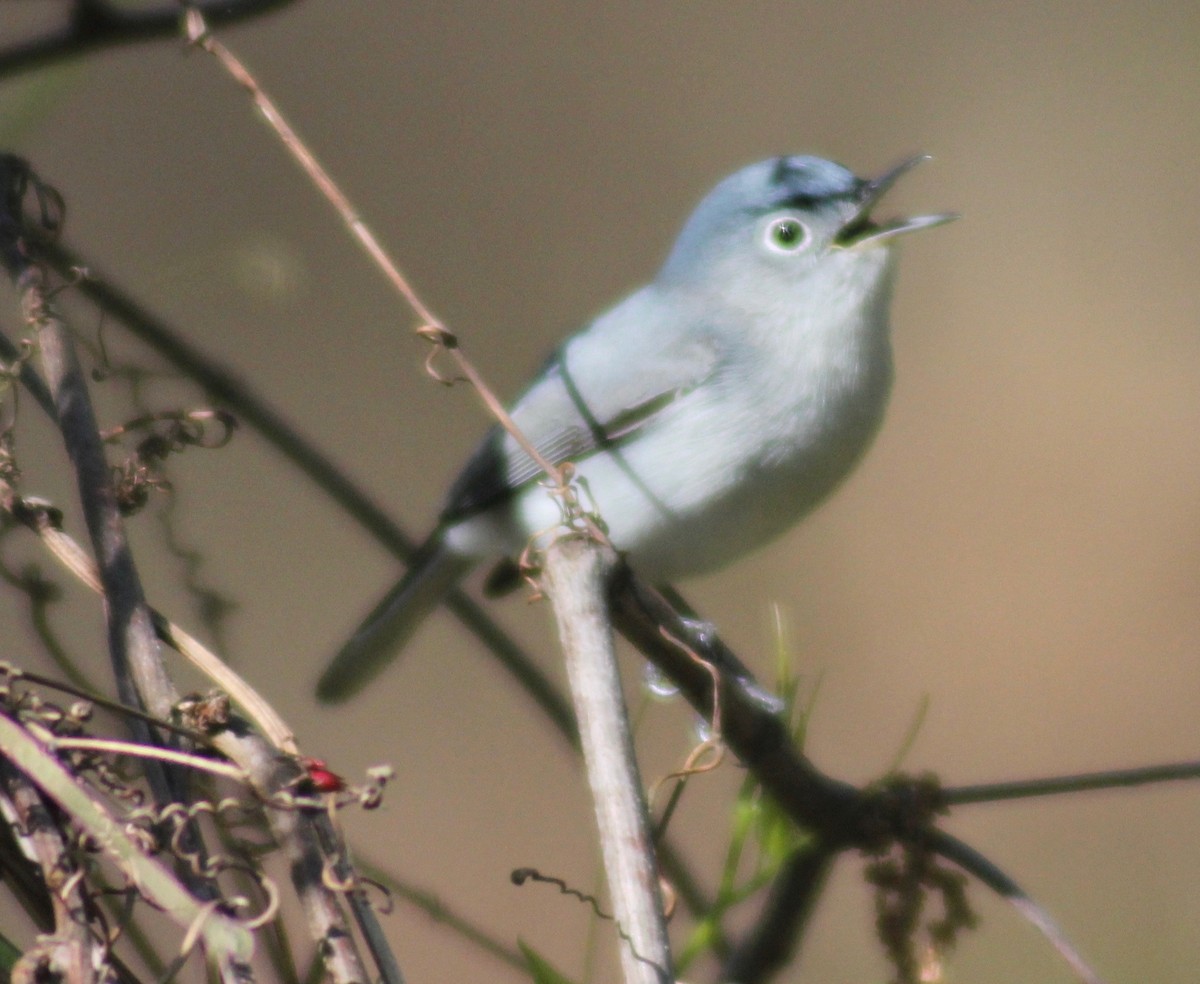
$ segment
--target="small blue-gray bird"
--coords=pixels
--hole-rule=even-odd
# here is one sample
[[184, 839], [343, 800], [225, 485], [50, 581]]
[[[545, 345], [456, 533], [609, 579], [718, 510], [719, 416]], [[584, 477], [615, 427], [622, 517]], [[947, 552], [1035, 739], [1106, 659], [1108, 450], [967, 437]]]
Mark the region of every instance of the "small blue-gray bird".
[[[573, 463], [585, 506], [594, 504], [615, 546], [626, 553], [638, 574], [657, 583], [717, 569], [783, 533], [830, 493], [861, 457], [880, 425], [892, 379], [888, 318], [893, 276], [893, 244], [902, 234], [943, 224], [955, 216], [940, 214], [876, 223], [870, 212], [895, 181], [924, 158], [916, 157], [869, 181], [830, 161], [807, 156], [784, 156], [748, 166], [719, 183], [692, 214], [657, 277], [563, 343], [511, 410], [514, 423], [547, 460]], [[322, 700], [341, 700], [358, 690], [394, 655], [448, 590], [485, 557], [512, 556], [560, 522], [559, 506], [539, 483], [540, 469], [505, 430], [493, 428], [450, 490], [439, 523], [413, 559], [408, 573], [378, 604], [328, 667], [317, 686]]]

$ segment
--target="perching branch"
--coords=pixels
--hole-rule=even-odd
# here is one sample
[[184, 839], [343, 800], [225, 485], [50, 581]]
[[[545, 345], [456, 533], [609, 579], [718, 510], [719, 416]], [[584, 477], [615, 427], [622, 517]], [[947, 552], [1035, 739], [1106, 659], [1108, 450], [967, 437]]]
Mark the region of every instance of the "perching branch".
[[631, 729], [617, 665], [606, 601], [606, 583], [616, 554], [580, 533], [563, 533], [545, 549], [542, 583], [553, 605], [575, 707], [609, 889], [621, 942], [620, 953], [626, 984], [673, 984], [674, 976], [643, 783], [637, 765]]
[[[776, 801], [801, 827], [817, 831], [830, 847], [842, 847], [853, 841], [859, 828], [863, 799], [856, 787], [824, 775], [797, 751], [781, 718], [762, 701], [751, 674], [717, 636], [700, 633], [695, 623], [682, 618], [659, 593], [641, 582], [630, 568], [622, 565], [615, 573], [610, 584], [610, 602], [614, 626], [673, 682], [696, 711], [711, 721], [715, 698], [720, 698], [722, 739]], [[713, 666], [719, 671], [720, 691], [714, 695]], [[699, 663], [691, 654], [698, 653], [704, 661]]]
[[[710, 721], [719, 700], [723, 739], [776, 802], [798, 825], [815, 833], [820, 841], [817, 851], [831, 855], [853, 848], [877, 854], [891, 841], [928, 850], [963, 868], [1012, 903], [1052, 944], [1085, 984], [1097, 984], [1100, 980], [1048, 916], [998, 868], [978, 852], [933, 826], [932, 817], [938, 807], [937, 793], [917, 783], [863, 791], [821, 773], [795, 747], [781, 719], [759, 698], [760, 688], [734, 654], [719, 639], [678, 614], [659, 593], [640, 582], [627, 566], [617, 569], [609, 585], [611, 610], [615, 627], [677, 685], [695, 710]], [[759, 969], [763, 975], [778, 965], [769, 951]], [[713, 666], [719, 670], [719, 683], [714, 693]], [[753, 954], [753, 936], [745, 943], [747, 955]], [[805, 905], [803, 893], [795, 897]]]

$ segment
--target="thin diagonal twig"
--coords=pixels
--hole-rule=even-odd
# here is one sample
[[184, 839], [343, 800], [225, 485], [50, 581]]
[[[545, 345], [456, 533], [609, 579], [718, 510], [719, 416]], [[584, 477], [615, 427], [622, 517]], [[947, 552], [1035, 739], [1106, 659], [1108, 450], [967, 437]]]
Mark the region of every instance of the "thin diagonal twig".
[[188, 10], [187, 31], [189, 40], [215, 57], [236, 82], [251, 96], [264, 121], [272, 128], [285, 148], [336, 212], [350, 234], [366, 252], [377, 268], [419, 318], [417, 333], [449, 355], [491, 415], [548, 478], [564, 506], [567, 521], [583, 530], [596, 541], [612, 546], [599, 524], [583, 510], [572, 491], [570, 466], [547, 459], [515, 423], [504, 405], [463, 351], [457, 335], [448, 329], [420, 297], [349, 199], [288, 122], [278, 107], [236, 55], [210, 34], [200, 10]]
[[1103, 984], [1102, 980], [1072, 944], [1046, 910], [1037, 903], [1009, 876], [974, 848], [941, 830], [931, 829], [924, 835], [929, 848], [973, 875], [1015, 907], [1050, 943], [1084, 984]]
[[948, 806], [984, 803], [1094, 790], [1125, 788], [1165, 782], [1200, 778], [1200, 763], [1195, 761], [1117, 770], [1110, 770], [1074, 775], [946, 788], [940, 791], [940, 801]]

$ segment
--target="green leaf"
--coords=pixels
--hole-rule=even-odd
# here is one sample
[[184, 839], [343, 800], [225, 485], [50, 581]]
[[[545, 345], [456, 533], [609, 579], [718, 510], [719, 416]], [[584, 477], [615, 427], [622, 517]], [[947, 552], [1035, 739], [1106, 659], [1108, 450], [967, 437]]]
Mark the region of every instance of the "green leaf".
[[527, 962], [533, 981], [537, 984], [575, 984], [571, 979], [556, 969], [530, 946], [523, 941], [518, 940], [518, 945]]
[[21, 956], [23, 952], [4, 936], [0, 935], [0, 982], [6, 984], [10, 981], [12, 969]]
[[52, 117], [54, 112], [86, 76], [86, 68], [77, 63], [38, 70], [18, 78], [7, 80], [0, 88], [0, 144], [8, 148], [18, 148], [28, 139], [28, 135]]

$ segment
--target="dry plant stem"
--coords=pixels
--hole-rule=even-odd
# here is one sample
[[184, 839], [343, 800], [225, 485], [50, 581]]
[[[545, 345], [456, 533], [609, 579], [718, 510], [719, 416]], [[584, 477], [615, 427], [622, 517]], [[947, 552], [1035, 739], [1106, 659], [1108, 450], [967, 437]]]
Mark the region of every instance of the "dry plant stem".
[[[273, 708], [217, 657], [182, 630], [154, 612], [156, 627], [161, 637], [188, 658], [253, 715], [257, 724], [267, 730], [268, 742], [241, 727], [225, 730], [210, 738], [213, 744], [238, 766], [238, 774], [247, 776], [263, 802], [271, 803], [304, 776], [291, 757], [298, 752], [292, 733]], [[326, 817], [272, 807], [266, 813], [274, 835], [289, 859], [291, 877], [307, 918], [310, 934], [325, 955], [331, 979], [341, 982], [364, 980], [362, 964], [337, 901], [337, 894], [325, 884], [323, 876], [324, 853], [313, 823], [321, 824]], [[98, 591], [102, 589], [93, 564], [69, 536], [41, 521], [32, 525], [57, 557], [86, 584]], [[388, 984], [398, 984], [402, 980], [389, 953], [379, 960], [382, 979]], [[374, 931], [374, 913], [358, 914], [366, 936], [379, 938], [383, 935]]]
[[357, 862], [351, 863], [347, 846], [340, 831], [336, 828], [331, 814], [327, 812], [309, 816], [326, 858], [332, 856], [332, 876], [339, 884], [350, 886], [345, 894], [366, 945], [379, 972], [379, 979], [385, 984], [404, 984], [404, 978], [397, 960], [379, 922], [377, 914], [363, 886]]
[[199, 901], [157, 860], [148, 856], [137, 842], [126, 833], [124, 824], [110, 815], [106, 807], [58, 761], [53, 752], [7, 715], [0, 714], [0, 743], [12, 765], [27, 776], [80, 826], [145, 898], [162, 910], [192, 937], [203, 940], [209, 953], [215, 956], [227, 981], [249, 980], [249, 960], [253, 952], [253, 939], [243, 927], [218, 911], [213, 901]]
[[[66, 449], [74, 468], [85, 519], [96, 556], [103, 592], [110, 655], [119, 697], [124, 703], [144, 708], [157, 717], [169, 718], [179, 696], [163, 665], [154, 626], [125, 532], [85, 380], [71, 337], [46, 300], [43, 268], [31, 263], [17, 278], [27, 322], [35, 330], [48, 387], [54, 401]], [[143, 771], [159, 803], [185, 799], [186, 779], [152, 761], [143, 762]], [[225, 948], [214, 951], [222, 978], [231, 982], [243, 979], [246, 969], [232, 950]], [[158, 743], [143, 721], [129, 722], [136, 738], [148, 744]], [[202, 879], [188, 877], [189, 882], [200, 895], [212, 899], [214, 888]]]
[[[168, 718], [178, 696], [162, 664], [155, 631], [126, 535], [112, 484], [111, 475], [84, 378], [70, 335], [47, 301], [42, 267], [32, 263], [17, 278], [27, 322], [35, 331], [48, 388], [53, 399], [66, 450], [75, 471], [82, 506], [102, 582], [109, 638], [109, 650], [119, 697], [124, 703], [148, 709], [155, 716]], [[146, 728], [138, 727], [138, 737], [147, 740]]]
[[[267, 729], [269, 743], [241, 726], [221, 731], [209, 740], [237, 766], [238, 777], [247, 776], [263, 802], [273, 803], [304, 776], [292, 757], [298, 752], [291, 731], [266, 702], [213, 654], [177, 627], [154, 612], [156, 628], [163, 639], [172, 645], [255, 715], [256, 723]], [[337, 893], [324, 882], [324, 848], [315, 826], [328, 821], [322, 812], [316, 816], [271, 806], [266, 813], [274, 835], [290, 861], [291, 877], [306, 915], [311, 935], [325, 957], [331, 978], [340, 982], [365, 980], [362, 965], [337, 900]], [[79, 580], [98, 591], [102, 590], [95, 566], [72, 539], [49, 523], [47, 511], [13, 507], [20, 502], [10, 488], [0, 483], [0, 498], [7, 509], [37, 532], [55, 555]], [[378, 943], [382, 939], [373, 912], [356, 912], [365, 936], [375, 941], [372, 946], [385, 984], [399, 984], [403, 980], [392, 956]], [[336, 843], [336, 834], [326, 839]], [[280, 757], [280, 748], [289, 754]]]
[[[26, 965], [25, 979], [36, 980], [52, 977], [74, 984], [94, 984], [98, 962], [95, 958], [96, 943], [90, 932], [82, 879], [75, 876], [76, 868], [59, 833], [58, 828], [35, 786], [25, 776], [6, 761], [0, 761], [0, 786], [15, 812], [16, 828], [23, 831], [36, 859], [53, 906], [54, 924], [52, 942], [37, 944], [22, 957], [20, 963]], [[49, 958], [48, 973], [39, 973], [36, 964], [42, 958]], [[21, 979], [21, 972], [14, 967], [12, 979]]]
[[[291, 877], [306, 915], [311, 934], [324, 956], [332, 980], [345, 982], [365, 980], [363, 968], [337, 900], [337, 894], [324, 882], [324, 852], [317, 828], [327, 820], [323, 811], [301, 810], [271, 806], [266, 811], [275, 838], [289, 859]], [[239, 778], [248, 778], [263, 802], [273, 805], [281, 795], [290, 798], [289, 792], [304, 775], [292, 756], [297, 752], [291, 733], [266, 702], [226, 668], [214, 678], [221, 685], [233, 684], [234, 697], [252, 706], [269, 711], [265, 720], [277, 737], [282, 737], [287, 755], [279, 756], [280, 744], [268, 742], [241, 726], [219, 731], [208, 740], [237, 766], [227, 768]], [[161, 620], [160, 631], [202, 670], [225, 666], [217, 657], [170, 623]], [[61, 531], [55, 538], [43, 536], [62, 560], [64, 539], [74, 549], [64, 552], [73, 559], [67, 565], [86, 582], [97, 588], [90, 564], [80, 564], [78, 548]], [[388, 984], [400, 984], [402, 979], [389, 953], [380, 962], [382, 979]], [[80, 739], [56, 741], [58, 747], [84, 747]], [[374, 913], [369, 913], [359, 921], [374, 923]], [[363, 932], [379, 937], [369, 926]], [[112, 743], [87, 743], [107, 748]], [[213, 761], [207, 768], [222, 765]]]
[[[186, 632], [151, 608], [151, 615], [158, 638], [176, 650], [240, 705], [275, 746], [292, 754], [298, 754], [293, 732], [265, 699], [218, 657]], [[34, 508], [18, 497], [12, 488], [0, 479], [0, 507], [36, 533], [58, 561], [82, 583], [102, 595], [103, 586], [94, 562], [74, 540], [54, 524], [50, 512], [44, 508]]]
[[[341, 907], [338, 892], [325, 882], [326, 853], [323, 849], [320, 831], [325, 815], [323, 809], [297, 804], [289, 792], [306, 776], [294, 757], [279, 755], [278, 750], [254, 734], [232, 726], [209, 736], [214, 744], [247, 774], [260, 799], [267, 804], [266, 815], [276, 842], [280, 845], [288, 861], [290, 878], [303, 908], [311, 937], [317, 945], [329, 979], [337, 984], [352, 984], [373, 979], [366, 971]], [[403, 984], [397, 968], [393, 974], [389, 969], [395, 966], [389, 955], [380, 965], [384, 984]]]
[[606, 584], [614, 555], [601, 545], [579, 536], [561, 536], [545, 550], [543, 584], [554, 608], [579, 725], [585, 763], [597, 818], [603, 858], [621, 941], [619, 945], [626, 984], [668, 984], [674, 980], [647, 807], [634, 751], [607, 611]]
[[294, 130], [248, 69], [233, 53], [210, 34], [200, 10], [191, 8], [187, 13], [187, 36], [190, 41], [216, 57], [233, 79], [247, 91], [265, 120], [320, 192], [333, 206], [352, 235], [426, 325], [441, 328], [441, 323], [421, 301], [352, 204]]
[[53, 932], [56, 924], [55, 904], [48, 890], [43, 871], [39, 864], [36, 853], [28, 844], [28, 831], [24, 828], [18, 811], [5, 791], [4, 778], [0, 774], [0, 874], [9, 897], [8, 902], [18, 904], [39, 932]]
[[247, 777], [242, 769], [222, 762], [170, 749], [108, 739], [65, 737], [49, 739], [48, 746], [55, 752], [66, 750], [91, 750], [115, 756], [121, 755], [168, 762], [243, 783]]
[[[48, 383], [70, 456], [76, 469], [85, 515], [98, 560], [99, 575], [110, 626], [110, 647], [123, 703], [147, 707], [154, 715], [169, 719], [179, 697], [162, 664], [158, 649], [155, 621], [145, 601], [115, 500], [107, 462], [81, 370], [69, 335], [46, 302], [41, 267], [31, 264], [19, 275], [27, 321], [36, 329]], [[322, 882], [324, 860], [311, 825], [306, 825], [308, 836], [300, 836], [296, 816], [288, 810], [271, 810], [272, 827], [292, 862], [292, 874], [333, 979], [348, 982], [366, 979], [334, 894]], [[254, 765], [261, 792], [275, 791], [268, 780], [274, 778], [279, 758], [275, 748], [255, 739], [244, 742], [225, 732], [217, 744], [240, 765]], [[227, 948], [216, 952], [223, 977], [232, 981], [242, 978], [246, 970]]]
[[[233, 79], [249, 93], [262, 116], [318, 190], [334, 208], [352, 236], [363, 248], [376, 266], [422, 322], [419, 333], [448, 352], [491, 414], [560, 490], [568, 485], [563, 471], [544, 457], [516, 426], [505, 408], [461, 350], [457, 339], [423, 302], [351, 202], [301, 139], [249, 70], [230, 50], [209, 34], [200, 11], [189, 9], [187, 19], [188, 39], [215, 56]], [[585, 520], [592, 536], [603, 536], [590, 520]]]
[[[52, 419], [57, 418], [52, 397], [35, 368], [26, 361], [22, 363], [19, 376], [21, 383], [34, 398], [43, 411]], [[11, 365], [21, 356], [20, 351], [11, 342], [6, 335], [0, 332], [0, 359]]]

